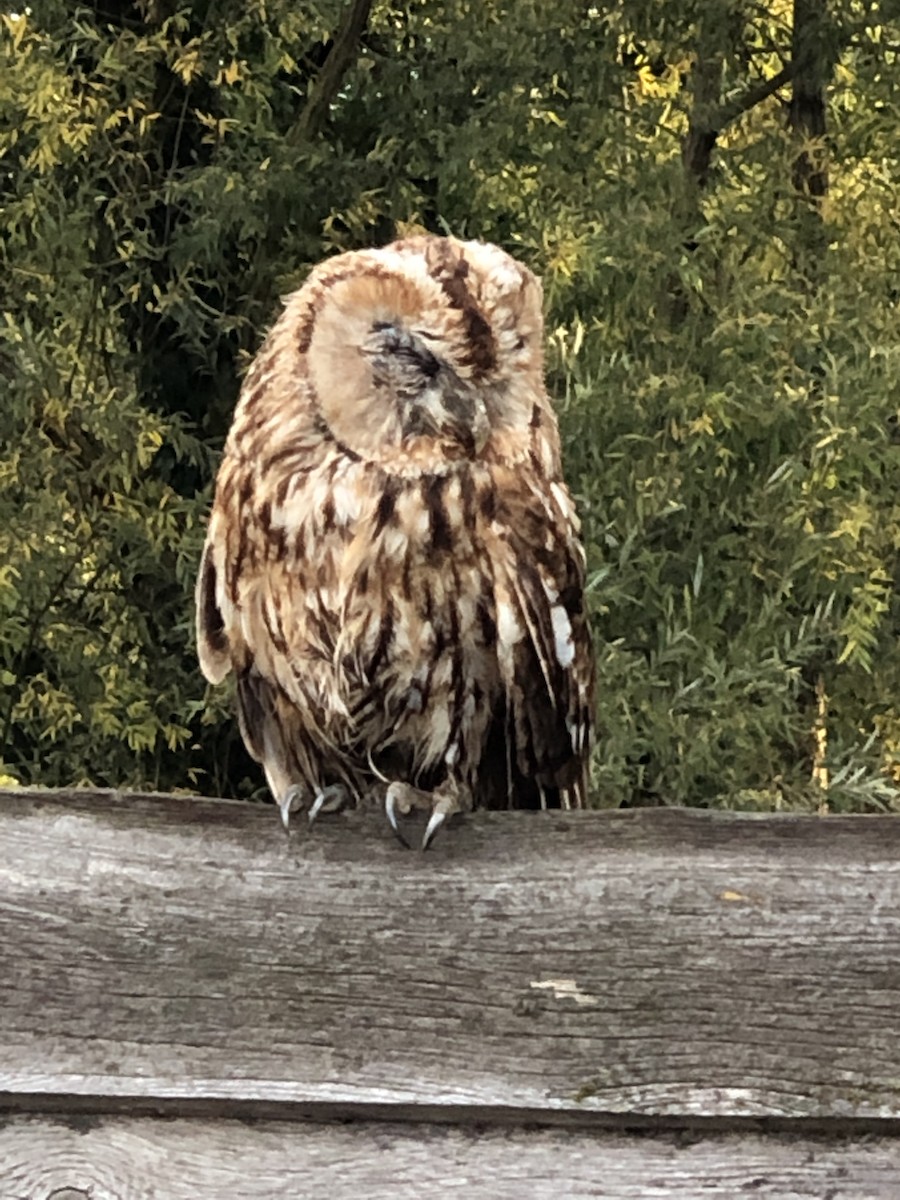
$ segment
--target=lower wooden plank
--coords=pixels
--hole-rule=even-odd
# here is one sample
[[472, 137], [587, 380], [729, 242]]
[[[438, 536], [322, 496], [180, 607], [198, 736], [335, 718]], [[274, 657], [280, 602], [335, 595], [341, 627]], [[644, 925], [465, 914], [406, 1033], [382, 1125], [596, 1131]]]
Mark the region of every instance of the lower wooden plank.
[[19, 1116], [0, 1121], [0, 1199], [7, 1200], [135, 1200], [274, 1200], [324, 1196], [341, 1200], [463, 1195], [469, 1200], [556, 1200], [560, 1197], [604, 1197], [608, 1200], [668, 1200], [673, 1197], [733, 1200], [737, 1196], [847, 1200], [895, 1200], [900, 1191], [900, 1141], [880, 1139], [829, 1141], [782, 1136], [722, 1135], [693, 1140], [671, 1135], [643, 1136], [563, 1130], [450, 1128], [438, 1125], [261, 1123], [139, 1118], [80, 1118], [72, 1120]]

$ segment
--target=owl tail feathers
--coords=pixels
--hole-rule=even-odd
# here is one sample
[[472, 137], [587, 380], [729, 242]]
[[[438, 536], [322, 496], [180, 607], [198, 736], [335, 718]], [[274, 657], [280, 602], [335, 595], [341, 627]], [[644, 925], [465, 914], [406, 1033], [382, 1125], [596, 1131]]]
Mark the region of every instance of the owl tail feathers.
[[217, 598], [217, 573], [213, 560], [211, 543], [207, 542], [203, 554], [196, 589], [196, 614], [197, 648], [201, 669], [207, 680], [214, 684], [220, 683], [230, 671], [232, 664], [228, 640], [225, 630], [225, 622]]

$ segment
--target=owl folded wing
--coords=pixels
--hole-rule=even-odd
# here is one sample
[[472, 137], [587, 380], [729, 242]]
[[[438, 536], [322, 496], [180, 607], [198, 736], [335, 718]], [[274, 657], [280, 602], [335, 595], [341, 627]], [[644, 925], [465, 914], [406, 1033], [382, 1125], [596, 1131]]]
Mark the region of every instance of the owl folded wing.
[[494, 564], [498, 660], [506, 697], [518, 775], [537, 782], [542, 793], [557, 793], [562, 807], [583, 807], [586, 801], [587, 771], [593, 700], [593, 658], [588, 621], [584, 608], [584, 555], [577, 537], [577, 526], [568, 494], [556, 484], [554, 493], [536, 489], [526, 502], [498, 515], [502, 533]]

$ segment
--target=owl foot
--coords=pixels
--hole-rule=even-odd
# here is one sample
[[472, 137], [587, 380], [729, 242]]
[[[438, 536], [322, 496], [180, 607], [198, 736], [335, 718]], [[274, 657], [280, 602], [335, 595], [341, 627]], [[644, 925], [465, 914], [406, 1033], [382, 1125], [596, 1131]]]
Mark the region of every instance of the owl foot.
[[447, 818], [457, 813], [472, 810], [472, 798], [469, 790], [455, 783], [445, 783], [433, 792], [424, 791], [406, 783], [396, 782], [389, 785], [385, 799], [385, 809], [388, 820], [396, 836], [405, 847], [411, 847], [401, 827], [400, 818], [408, 815], [415, 809], [427, 812], [429, 816], [421, 844], [423, 850], [427, 849]]
[[[318, 791], [308, 814], [308, 822], [311, 827], [321, 814], [337, 812], [346, 807], [350, 800], [349, 791], [341, 784], [335, 784]], [[295, 784], [287, 789], [279, 805], [283, 825], [288, 831], [291, 814], [305, 807], [309, 791], [304, 785]]]

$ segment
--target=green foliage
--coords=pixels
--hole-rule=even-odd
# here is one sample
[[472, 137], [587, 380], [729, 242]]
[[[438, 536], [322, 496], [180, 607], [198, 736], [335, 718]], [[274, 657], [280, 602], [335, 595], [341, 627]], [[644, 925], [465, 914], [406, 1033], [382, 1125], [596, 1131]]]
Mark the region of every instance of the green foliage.
[[[32, 10], [0, 18], [0, 249], [7, 299], [0, 334], [0, 772], [26, 782], [150, 786], [247, 795], [261, 784], [239, 747], [224, 695], [207, 693], [192, 656], [191, 591], [212, 475], [242, 370], [284, 293], [321, 257], [417, 226], [498, 241], [542, 272], [548, 304], [548, 365], [566, 439], [568, 475], [582, 503], [599, 661], [599, 742], [594, 773], [599, 803], [862, 808], [900, 808], [900, 661], [896, 583], [900, 530], [898, 272], [900, 268], [897, 49], [884, 5], [847, 0], [804, 30], [788, 4], [542, 4], [489, 0], [377, 0], [339, 75], [327, 68], [356, 5], [330, 0], [155, 0], [90, 7], [44, 0]], [[825, 139], [795, 98], [824, 77]], [[778, 77], [795, 53], [794, 79]]]

